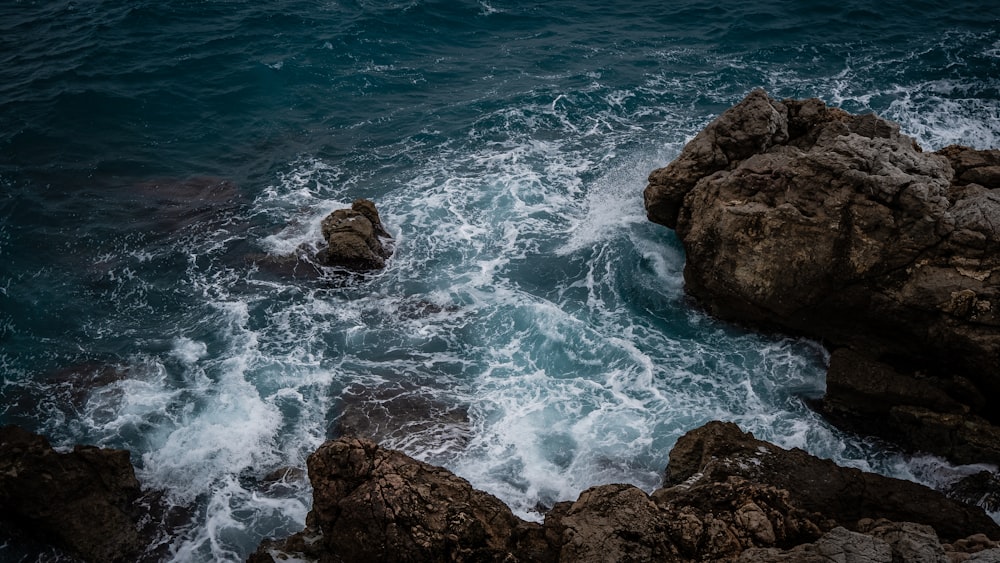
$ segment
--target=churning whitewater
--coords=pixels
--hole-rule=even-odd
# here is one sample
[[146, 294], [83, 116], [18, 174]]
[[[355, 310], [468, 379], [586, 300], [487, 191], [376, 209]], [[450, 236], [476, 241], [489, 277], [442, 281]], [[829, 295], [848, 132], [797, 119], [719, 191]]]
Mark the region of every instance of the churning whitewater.
[[[1000, 15], [996, 8], [842, 4], [624, 3], [412, 2], [136, 3], [15, 3], [0, 9], [0, 260], [0, 422], [20, 424], [65, 447], [79, 442], [129, 449], [143, 487], [160, 490], [184, 515], [166, 542], [165, 559], [176, 561], [242, 561], [264, 537], [288, 535], [303, 528], [311, 493], [306, 479], [269, 480], [274, 470], [305, 467], [305, 458], [350, 416], [385, 423], [383, 405], [396, 405], [383, 445], [446, 467], [509, 504], [518, 516], [538, 520], [546, 508], [596, 484], [627, 481], [650, 491], [659, 485], [671, 446], [681, 434], [714, 418], [735, 422], [759, 438], [863, 469], [941, 486], [978, 470], [896, 452], [835, 430], [806, 405], [824, 393], [825, 350], [818, 342], [763, 335], [711, 319], [684, 298], [682, 248], [672, 232], [646, 220], [641, 196], [648, 172], [665, 164], [713, 117], [757, 86], [777, 97], [817, 97], [852, 112], [876, 111], [931, 149], [957, 142], [981, 148], [1000, 145]], [[396, 248], [384, 271], [362, 276], [304, 276], [270, 267], [267, 259], [319, 244], [322, 218], [361, 197], [375, 201]]]

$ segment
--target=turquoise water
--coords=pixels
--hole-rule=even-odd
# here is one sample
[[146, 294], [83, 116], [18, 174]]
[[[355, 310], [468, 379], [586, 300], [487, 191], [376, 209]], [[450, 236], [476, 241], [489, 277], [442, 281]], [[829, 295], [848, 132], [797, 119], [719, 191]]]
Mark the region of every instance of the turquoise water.
[[[241, 560], [262, 537], [300, 530], [311, 499], [307, 485], [267, 490], [258, 480], [277, 467], [298, 466], [329, 434], [352, 391], [364, 387], [386, 396], [403, 393], [424, 411], [386, 444], [449, 468], [506, 501], [520, 516], [539, 519], [538, 510], [600, 482], [632, 482], [650, 491], [657, 486], [671, 446], [682, 433], [712, 419], [733, 420], [760, 437], [850, 465], [938, 485], [969, 471], [928, 457], [908, 457], [834, 430], [803, 404], [824, 391], [825, 351], [815, 342], [756, 334], [703, 316], [682, 294], [683, 251], [671, 231], [645, 221], [641, 193], [649, 170], [667, 164], [702, 126], [757, 86], [777, 97], [816, 97], [854, 112], [878, 111], [932, 150], [956, 142], [983, 148], [1000, 146], [1000, 7], [981, 2], [802, 3], [504, 2], [122, 2], [80, 1], [0, 4], [0, 420], [46, 433], [58, 446], [84, 442], [130, 449], [141, 481], [193, 515], [168, 538], [164, 558], [179, 561]], [[397, 249], [385, 272], [357, 279], [291, 277], [255, 265], [248, 255], [278, 255], [318, 240], [321, 217], [361, 196], [376, 201]]]

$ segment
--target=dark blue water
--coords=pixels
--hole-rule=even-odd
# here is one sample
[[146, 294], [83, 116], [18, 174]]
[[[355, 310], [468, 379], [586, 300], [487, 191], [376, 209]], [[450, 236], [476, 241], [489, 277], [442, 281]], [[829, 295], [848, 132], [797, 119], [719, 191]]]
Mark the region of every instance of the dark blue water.
[[[681, 247], [670, 231], [645, 221], [641, 195], [649, 170], [666, 164], [702, 126], [757, 86], [777, 97], [817, 97], [853, 112], [878, 111], [931, 150], [953, 143], [994, 148], [1000, 138], [1000, 7], [990, 2], [546, 2], [181, 2], [5, 2], [0, 7], [0, 418], [45, 433], [58, 445], [85, 442], [130, 449], [141, 480], [195, 515], [170, 538], [168, 560], [240, 560], [264, 537], [301, 529], [310, 500], [305, 484], [274, 493], [256, 482], [275, 467], [298, 466], [327, 435], [353, 389], [400, 394], [426, 409], [387, 444], [450, 468], [506, 501], [522, 516], [602, 482], [631, 482], [652, 490], [678, 435], [711, 419], [733, 420], [765, 439], [870, 470], [940, 485], [973, 468], [952, 468], [931, 457], [908, 457], [840, 433], [809, 411], [802, 399], [822, 395], [825, 353], [816, 343], [754, 334], [708, 319], [683, 299]], [[375, 200], [397, 245], [386, 272], [349, 282], [295, 278], [254, 265], [248, 255], [279, 255], [318, 240], [321, 217], [361, 196]]]

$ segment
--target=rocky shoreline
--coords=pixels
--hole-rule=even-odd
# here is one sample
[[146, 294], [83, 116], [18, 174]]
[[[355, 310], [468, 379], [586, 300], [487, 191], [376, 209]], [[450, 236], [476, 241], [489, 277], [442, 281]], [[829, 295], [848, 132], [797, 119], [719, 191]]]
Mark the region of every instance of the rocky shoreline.
[[777, 101], [758, 89], [713, 121], [688, 144], [674, 162], [651, 173], [643, 196], [649, 219], [675, 230], [685, 249], [684, 289], [714, 316], [747, 325], [820, 339], [832, 351], [827, 393], [819, 407], [830, 420], [858, 433], [877, 435], [915, 451], [927, 451], [961, 463], [1000, 463], [1000, 411], [994, 399], [1000, 395], [1000, 151], [953, 146], [926, 153], [896, 125], [872, 114], [854, 116], [815, 99]]
[[[918, 484], [842, 467], [797, 449], [787, 450], [757, 439], [731, 423], [711, 422], [682, 436], [671, 451], [663, 487], [650, 494], [627, 484], [600, 485], [584, 491], [576, 501], [559, 503], [546, 513], [543, 524], [518, 519], [498, 498], [478, 490], [446, 469], [421, 462], [364, 438], [346, 437], [326, 442], [307, 459], [314, 499], [305, 530], [286, 539], [264, 541], [248, 561], [266, 563], [292, 560], [326, 562], [367, 561], [443, 562], [448, 561], [598, 562], [609, 561], [860, 561], [893, 563], [899, 561], [1000, 561], [1000, 526], [979, 509]], [[5, 507], [0, 527], [15, 540], [51, 547], [50, 556], [88, 561], [159, 561], [150, 524], [156, 522], [128, 462], [127, 452], [79, 446], [70, 452], [56, 453], [43, 438], [13, 426], [0, 429], [0, 499]]]
[[712, 422], [681, 437], [672, 451], [663, 486], [650, 495], [629, 484], [602, 485], [585, 490], [576, 501], [556, 504], [540, 524], [517, 519], [502, 502], [449, 472], [360, 438], [343, 438], [325, 443], [307, 460], [315, 501], [304, 531], [285, 540], [265, 542], [249, 560], [254, 563], [289, 560], [331, 562], [350, 561], [524, 561], [553, 562], [656, 561], [990, 561], [1000, 559], [1000, 527], [982, 511], [917, 484], [837, 466], [796, 449], [789, 451], [759, 440], [730, 423]]
[[[816, 408], [839, 427], [963, 463], [1000, 463], [1000, 272], [1000, 151], [952, 147], [926, 153], [894, 124], [872, 115], [854, 116], [816, 100], [775, 100], [759, 89], [708, 125], [669, 166], [651, 172], [644, 196], [649, 219], [675, 230], [686, 251], [685, 290], [713, 316], [759, 328], [820, 339], [831, 351], [826, 395]], [[682, 436], [671, 451], [662, 487], [649, 494], [631, 485], [611, 484], [589, 488], [575, 501], [557, 503], [538, 524], [517, 518], [505, 504], [445, 469], [420, 462], [370, 440], [391, 429], [393, 420], [429, 409], [395, 389], [353, 389], [352, 398], [384, 407], [384, 421], [347, 406], [336, 428], [342, 437], [325, 443], [307, 459], [314, 499], [305, 530], [288, 538], [264, 541], [249, 561], [573, 562], [624, 561], [792, 561], [925, 562], [1000, 561], [1000, 526], [983, 511], [1000, 509], [1000, 477], [988, 470], [957, 483], [945, 494], [911, 482], [858, 471], [758, 440], [731, 423], [711, 422]], [[141, 490], [126, 452], [81, 446], [57, 453], [44, 438], [11, 426], [0, 429], [0, 534], [7, 539], [87, 561], [159, 560], [165, 517], [155, 506], [156, 493]], [[372, 201], [359, 200], [323, 220], [323, 246], [259, 265], [295, 274], [300, 269], [366, 272], [383, 267], [393, 248]], [[447, 412], [460, 423], [465, 412]]]

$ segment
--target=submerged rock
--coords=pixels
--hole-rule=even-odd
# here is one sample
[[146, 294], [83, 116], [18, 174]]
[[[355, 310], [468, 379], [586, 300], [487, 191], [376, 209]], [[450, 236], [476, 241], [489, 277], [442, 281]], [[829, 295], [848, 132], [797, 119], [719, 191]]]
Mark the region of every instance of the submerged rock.
[[231, 181], [223, 178], [203, 176], [196, 176], [184, 179], [166, 178], [145, 181], [128, 187], [128, 194], [121, 197], [128, 200], [130, 209], [134, 212], [138, 210], [135, 226], [151, 228], [158, 231], [175, 232], [190, 228], [205, 230], [211, 227], [220, 227], [229, 223], [236, 224], [226, 213], [233, 211], [243, 198], [238, 186]]
[[61, 548], [88, 561], [134, 561], [142, 554], [145, 543], [140, 534], [137, 501], [141, 494], [140, 485], [134, 474], [128, 451], [96, 448], [92, 446], [77, 446], [69, 453], [56, 452], [45, 438], [14, 426], [0, 427], [0, 517], [5, 528], [25, 534], [32, 540]]
[[966, 503], [978, 506], [990, 512], [1000, 513], [1000, 473], [993, 472], [984, 470], [964, 478], [948, 487], [946, 492], [948, 496]]
[[434, 449], [438, 451], [462, 448], [472, 436], [466, 406], [449, 404], [430, 394], [419, 385], [403, 382], [375, 387], [355, 386], [347, 388], [341, 396], [337, 409], [337, 419], [330, 432], [331, 437], [361, 437], [380, 443], [390, 443], [396, 446], [423, 450]]
[[[895, 124], [872, 115], [854, 116], [816, 100], [774, 100], [758, 89], [706, 126], [669, 166], [651, 172], [644, 196], [649, 219], [675, 229], [686, 250], [685, 289], [718, 317], [823, 339], [833, 350], [844, 348], [863, 360], [854, 362], [855, 375], [833, 371], [827, 402], [840, 416], [867, 416], [866, 429], [960, 461], [995, 461], [1000, 448], [996, 397], [1000, 396], [1000, 150], [980, 151], [953, 145], [935, 153], [925, 152]], [[945, 439], [968, 423], [977, 427], [971, 435]], [[969, 442], [972, 434], [988, 438]]]
[[[920, 485], [840, 467], [797, 450], [788, 451], [755, 439], [732, 424], [710, 423], [681, 437], [671, 454], [665, 487], [650, 495], [632, 485], [614, 484], [586, 489], [575, 502], [556, 503], [540, 525], [519, 520], [495, 497], [477, 490], [447, 470], [421, 462], [363, 439], [343, 438], [325, 443], [308, 460], [309, 477], [314, 489], [314, 503], [304, 531], [285, 540], [264, 542], [249, 561], [259, 563], [294, 558], [306, 561], [514, 562], [697, 561], [915, 561], [960, 560], [977, 550], [986, 553], [997, 546], [1000, 529], [981, 509], [964, 505]], [[942, 545], [939, 536], [953, 542]]]

